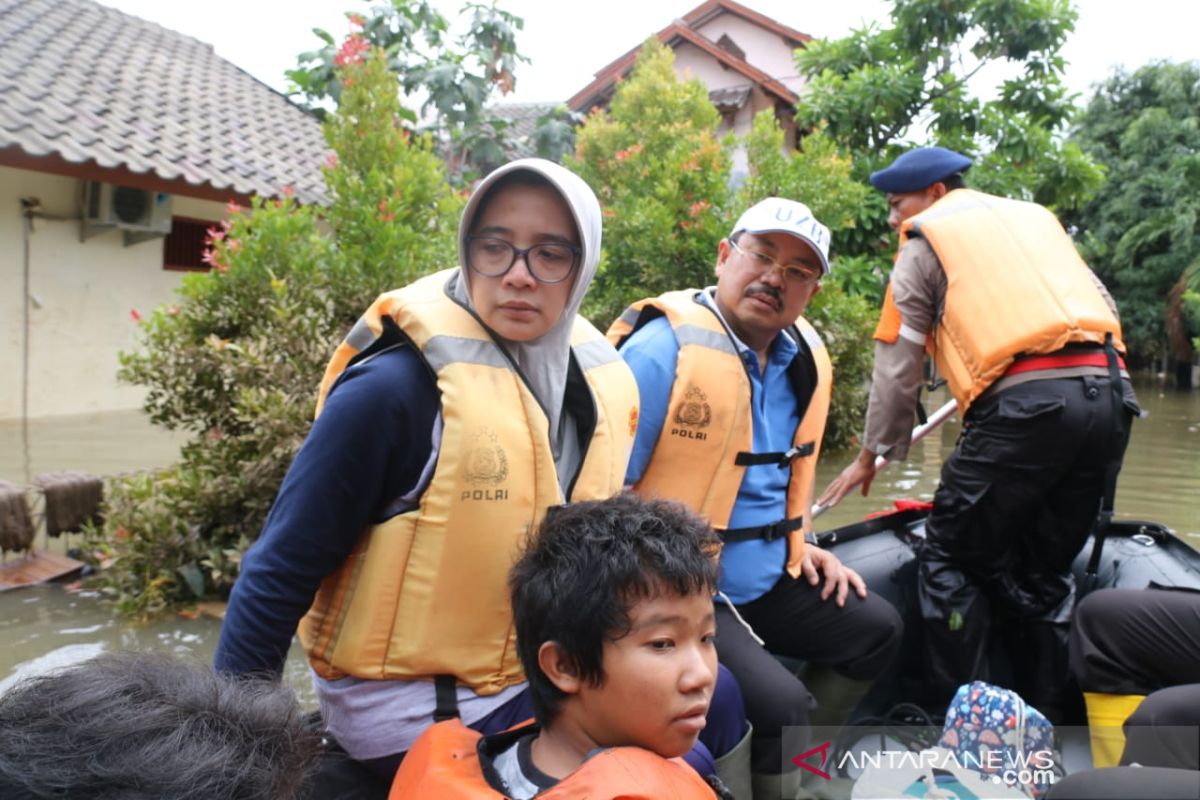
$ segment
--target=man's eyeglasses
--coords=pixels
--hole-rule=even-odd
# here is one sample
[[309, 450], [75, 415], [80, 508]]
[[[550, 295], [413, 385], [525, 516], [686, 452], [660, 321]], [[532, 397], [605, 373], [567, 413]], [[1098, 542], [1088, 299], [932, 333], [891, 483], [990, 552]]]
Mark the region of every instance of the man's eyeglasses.
[[728, 239], [730, 245], [739, 253], [748, 257], [755, 266], [764, 274], [770, 271], [779, 270], [783, 275], [787, 285], [807, 285], [819, 282], [824, 277], [821, 269], [798, 263], [785, 265], [780, 263], [772, 256], [761, 251], [746, 249], [740, 246], [734, 240]]
[[550, 284], [559, 283], [569, 278], [579, 261], [582, 248], [564, 243], [541, 243], [521, 250], [503, 239], [483, 236], [467, 236], [467, 265], [477, 273], [489, 277], [498, 277], [507, 273], [519, 258], [524, 257], [529, 272], [539, 283]]

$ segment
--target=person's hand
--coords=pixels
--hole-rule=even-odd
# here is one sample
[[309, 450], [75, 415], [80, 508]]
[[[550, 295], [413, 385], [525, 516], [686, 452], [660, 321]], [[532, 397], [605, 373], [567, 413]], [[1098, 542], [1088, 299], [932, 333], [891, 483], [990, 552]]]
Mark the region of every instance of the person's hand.
[[862, 488], [861, 492], [864, 497], [868, 496], [871, 484], [876, 474], [875, 461], [876, 455], [865, 448], [855, 460], [840, 473], [824, 490], [816, 502], [821, 506], [827, 508], [837, 505], [846, 494], [861, 484]]
[[851, 585], [860, 598], [865, 598], [867, 594], [866, 584], [857, 572], [841, 563], [837, 556], [831, 552], [810, 544], [804, 548], [800, 566], [801, 573], [811, 586], [817, 586], [824, 574], [825, 583], [821, 591], [822, 602], [833, 595], [837, 606], [843, 607]]

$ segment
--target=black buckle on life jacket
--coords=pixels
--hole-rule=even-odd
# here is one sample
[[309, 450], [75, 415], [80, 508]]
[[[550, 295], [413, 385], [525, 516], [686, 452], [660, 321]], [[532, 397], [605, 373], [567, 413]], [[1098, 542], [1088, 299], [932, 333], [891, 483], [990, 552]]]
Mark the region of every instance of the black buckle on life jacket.
[[788, 467], [792, 461], [799, 457], [810, 456], [815, 452], [815, 442], [809, 442], [804, 444], [794, 446], [785, 452], [776, 452], [760, 453], [740, 452], [735, 455], [735, 466], [774, 465], [784, 468]]
[[460, 717], [457, 699], [457, 678], [452, 675], [435, 675], [434, 679], [436, 704], [433, 716], [434, 722], [441, 722]]
[[726, 544], [760, 539], [769, 543], [785, 536], [791, 532], [802, 527], [803, 523], [803, 516], [792, 519], [785, 519], [769, 525], [730, 529], [717, 531], [719, 538]]

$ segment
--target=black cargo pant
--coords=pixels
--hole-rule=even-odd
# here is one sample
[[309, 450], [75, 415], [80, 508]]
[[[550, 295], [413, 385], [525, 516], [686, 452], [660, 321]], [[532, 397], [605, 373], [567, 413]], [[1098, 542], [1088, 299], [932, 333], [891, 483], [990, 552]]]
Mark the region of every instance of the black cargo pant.
[[862, 599], [851, 590], [844, 606], [839, 608], [833, 599], [821, 600], [820, 589], [785, 572], [773, 588], [761, 597], [736, 607], [742, 617], [766, 644], [760, 646], [724, 602], [716, 602], [717, 649], [720, 662], [732, 672], [741, 688], [747, 716], [752, 725], [752, 770], [759, 773], [778, 773], [783, 763], [783, 728], [795, 726], [806, 730], [793, 741], [802, 751], [808, 744], [810, 712], [822, 698], [813, 698], [805, 684], [771, 654], [773, 653], [832, 668], [852, 680], [873, 680], [883, 674], [899, 650], [904, 624], [895, 607], [874, 592]]
[[1086, 540], [1099, 511], [1108, 463], [1123, 457], [1136, 400], [1123, 382], [1124, 402], [1115, 404], [1109, 377], [1088, 376], [1029, 381], [977, 400], [968, 410], [958, 444], [944, 465], [927, 526], [927, 538], [918, 554], [918, 595], [923, 624], [930, 708], [944, 708], [958, 686], [973, 679], [990, 679], [988, 646], [994, 627], [1005, 635], [1018, 693], [1054, 721], [1060, 720], [1067, 669], [1067, 633], [1075, 589], [1070, 567]]
[[1184, 590], [1134, 589], [1104, 589], [1088, 595], [1075, 610], [1070, 637], [1070, 668], [1084, 691], [1112, 694], [1149, 694], [1125, 723], [1126, 746], [1120, 763], [1200, 770], [1200, 592]]

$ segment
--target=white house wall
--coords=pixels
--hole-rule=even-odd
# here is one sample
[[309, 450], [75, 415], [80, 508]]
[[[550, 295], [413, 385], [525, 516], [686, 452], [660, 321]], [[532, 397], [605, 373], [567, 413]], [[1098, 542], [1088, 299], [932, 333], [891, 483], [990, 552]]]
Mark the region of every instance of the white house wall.
[[[29, 417], [36, 417], [135, 408], [142, 403], [144, 389], [117, 383], [118, 352], [134, 347], [138, 327], [130, 313], [135, 310], [145, 317], [154, 307], [174, 301], [184, 272], [163, 270], [163, 241], [160, 237], [125, 248], [120, 231], [104, 230], [81, 243], [78, 220], [35, 219], [28, 242], [30, 286], [28, 388]], [[47, 215], [76, 216], [78, 180], [0, 166], [0, 419], [19, 418], [22, 410], [23, 338], [23, 271], [24, 249], [19, 198], [36, 196]], [[224, 217], [224, 207], [218, 203], [174, 196], [173, 215], [214, 221]]]
[[800, 94], [804, 84], [796, 69], [793, 59], [794, 49], [779, 35], [764, 29], [734, 14], [724, 13], [695, 30], [711, 41], [717, 42], [723, 34], [729, 36], [744, 52], [746, 61], [780, 82], [793, 92]]
[[747, 85], [752, 82], [742, 73], [725, 67], [712, 56], [689, 42], [680, 42], [674, 51], [676, 70], [679, 74], [700, 79], [710, 91]]

